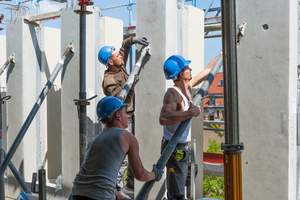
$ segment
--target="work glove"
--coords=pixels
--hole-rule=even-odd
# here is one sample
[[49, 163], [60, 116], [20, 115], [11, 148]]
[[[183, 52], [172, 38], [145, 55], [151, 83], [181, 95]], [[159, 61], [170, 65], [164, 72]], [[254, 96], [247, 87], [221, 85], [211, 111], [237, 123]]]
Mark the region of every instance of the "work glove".
[[147, 38], [145, 37], [135, 37], [134, 42], [135, 43], [140, 44], [146, 46], [144, 45], [148, 45]]
[[152, 173], [153, 171], [155, 174], [155, 179], [153, 180], [158, 181], [161, 179], [164, 172], [163, 170], [160, 170], [156, 168], [156, 164], [154, 164], [153, 167]]

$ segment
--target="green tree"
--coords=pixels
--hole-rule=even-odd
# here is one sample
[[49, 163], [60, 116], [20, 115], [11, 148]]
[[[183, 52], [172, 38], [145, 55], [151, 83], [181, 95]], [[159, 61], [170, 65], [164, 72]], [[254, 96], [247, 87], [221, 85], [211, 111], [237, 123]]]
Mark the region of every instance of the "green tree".
[[208, 140], [209, 146], [209, 148], [205, 151], [208, 153], [221, 153], [222, 155], [223, 151], [220, 150], [221, 144], [219, 144], [218, 145], [217, 140], [212, 140], [214, 141]]
[[[224, 177], [218, 177], [209, 175], [205, 175], [203, 178], [203, 196], [205, 197], [209, 197], [221, 199], [225, 199], [224, 194]], [[218, 145], [217, 140], [210, 141], [212, 140], [208, 140], [209, 144], [209, 148], [206, 151], [206, 152], [211, 153], [222, 153], [224, 152], [220, 150], [221, 144], [219, 144]]]

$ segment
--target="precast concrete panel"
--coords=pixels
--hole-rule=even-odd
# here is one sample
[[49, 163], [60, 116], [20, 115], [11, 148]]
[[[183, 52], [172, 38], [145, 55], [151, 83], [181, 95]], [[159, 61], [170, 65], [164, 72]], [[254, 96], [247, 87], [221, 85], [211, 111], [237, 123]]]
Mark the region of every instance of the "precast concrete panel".
[[[140, 80], [136, 87], [135, 104], [136, 115], [135, 122], [135, 135], [139, 143], [141, 160], [145, 168], [150, 171], [152, 170], [152, 165], [156, 163], [160, 155], [161, 144], [163, 127], [159, 123], [159, 116], [163, 101], [163, 97], [167, 87], [171, 85], [171, 81], [167, 82], [163, 73], [163, 65], [165, 60], [170, 56], [177, 53], [177, 5], [176, 1], [144, 0], [146, 1], [137, 1], [136, 8], [137, 23], [136, 36], [145, 36], [150, 41], [152, 56], [140, 73]], [[155, 199], [159, 193], [160, 190], [165, 191], [164, 179], [154, 185], [149, 195], [149, 199]], [[144, 183], [135, 181], [135, 196], [136, 196]], [[141, 48], [138, 46], [137, 51]]]
[[[75, 8], [61, 9], [61, 49], [63, 52], [71, 40], [74, 40], [75, 53], [67, 58], [62, 73], [61, 83], [62, 83], [61, 95], [62, 117], [62, 165], [63, 187], [62, 195], [65, 199], [70, 195], [73, 184], [72, 183], [79, 169], [79, 122], [77, 108], [74, 103], [73, 99], [79, 99], [79, 82], [80, 58], [79, 37], [80, 33], [79, 26], [79, 15], [75, 14], [74, 11], [80, 8], [76, 6]], [[121, 34], [117, 37], [122, 38], [122, 25], [118, 21], [117, 25], [110, 29], [104, 31], [103, 28], [107, 29], [108, 24], [101, 26], [100, 9], [92, 7], [87, 8], [94, 13], [86, 16], [86, 86], [87, 98], [98, 94], [97, 98], [92, 100], [90, 105], [87, 108], [87, 143], [97, 135], [101, 129], [101, 124], [97, 122], [96, 106], [103, 94], [101, 86], [102, 82], [103, 72], [100, 68], [100, 64], [98, 61], [98, 53], [102, 45], [112, 45], [110, 44], [106, 44], [106, 41], [112, 41], [115, 39], [113, 34], [116, 29]], [[118, 43], [113, 45], [120, 45], [122, 41], [117, 39]], [[114, 20], [106, 22], [109, 23], [115, 22]], [[105, 37], [104, 41], [101, 37]]]
[[[200, 9], [196, 8], [192, 6], [182, 6], [181, 10], [182, 14], [182, 24], [181, 28], [182, 32], [182, 55], [187, 59], [192, 61], [190, 65], [189, 65], [192, 70], [192, 76], [195, 76], [201, 72], [204, 68], [204, 12]], [[196, 142], [196, 151], [197, 161], [199, 169], [198, 174], [196, 180], [196, 187], [195, 194], [197, 199], [203, 197], [203, 161], [203, 112], [199, 116], [192, 119], [192, 123], [190, 133], [188, 140], [192, 142], [195, 138]], [[192, 97], [200, 88], [201, 84], [194, 87], [192, 93]]]
[[[42, 115], [43, 123], [43, 138], [44, 143], [43, 148], [44, 155], [42, 163], [46, 170], [47, 174], [47, 178], [54, 181], [58, 176], [61, 172], [62, 165], [61, 150], [62, 146], [61, 137], [61, 73], [59, 73], [54, 82], [52, 87], [49, 91], [48, 95], [43, 104], [44, 110], [44, 115]], [[52, 73], [62, 55], [61, 50], [60, 29], [53, 28], [47, 27], [42, 27], [42, 85], [45, 85], [47, 81]]]
[[238, 49], [238, 77], [239, 99], [239, 115], [240, 141], [244, 143], [245, 149], [242, 154], [243, 192], [244, 199], [295, 199], [296, 195], [296, 140], [296, 111], [297, 77], [296, 69], [298, 52], [297, 47], [298, 36], [297, 35], [297, 23], [298, 17], [297, 10], [298, 2], [290, 0], [280, 1], [245, 1], [243, 0], [238, 2], [237, 9], [237, 19], [238, 24], [247, 23], [244, 36]]
[[[7, 61], [8, 57], [6, 55], [6, 36], [2, 35], [0, 35], [0, 53], [1, 51], [0, 58], [0, 66], [1, 68], [6, 61]], [[6, 87], [6, 74], [5, 72], [1, 75], [0, 80], [0, 89], [2, 90], [3, 87]]]
[[[27, 23], [21, 18], [15, 18], [6, 20], [7, 35], [6, 40], [7, 46], [6, 53], [8, 54], [16, 53], [16, 61], [15, 65], [10, 65], [7, 71], [7, 95], [11, 95], [11, 99], [7, 103], [7, 136], [8, 148], [10, 148], [36, 101], [37, 97], [37, 90], [40, 86], [38, 74], [40, 73], [41, 66], [40, 63], [40, 57], [41, 51], [38, 44], [40, 35], [38, 35], [39, 27], [36, 25]], [[39, 133], [37, 129], [37, 124], [41, 122], [37, 116], [32, 122], [27, 131], [20, 145], [14, 155], [12, 161], [23, 177], [25, 181], [31, 182], [32, 173], [37, 171], [36, 165], [37, 161], [36, 156], [37, 144], [36, 140]], [[12, 174], [8, 169], [8, 189], [7, 194], [11, 196], [17, 196], [22, 191]]]
[[75, 53], [68, 56], [65, 62], [62, 73], [61, 82], [62, 87], [61, 90], [61, 102], [62, 110], [61, 108], [62, 138], [62, 174], [63, 178], [62, 185], [63, 189], [62, 194], [66, 199], [71, 193], [72, 183], [79, 168], [79, 120], [78, 116], [77, 108], [74, 103], [73, 99], [78, 99], [79, 95], [79, 71], [80, 55], [79, 20], [79, 15], [74, 12], [74, 10], [79, 10], [78, 5], [73, 8], [69, 7], [61, 10], [61, 52], [64, 52], [66, 47], [72, 41], [74, 41], [74, 49]]
[[[163, 67], [165, 60], [170, 56], [176, 54], [182, 55], [187, 59], [192, 59], [193, 67], [195, 71], [194, 75], [203, 70], [203, 51], [204, 47], [203, 32], [203, 12], [197, 9], [182, 5], [178, 2], [174, 0], [170, 1], [147, 0], [143, 1], [137, 1], [137, 36], [146, 36], [150, 42], [152, 55], [150, 59], [143, 68], [140, 75], [140, 80], [136, 87], [136, 116], [135, 133], [140, 145], [140, 155], [143, 163], [147, 170], [151, 170], [153, 164], [157, 162], [158, 158], [160, 157], [161, 141], [163, 133], [163, 127], [159, 123], [159, 116], [163, 101], [164, 95], [167, 89], [173, 85], [173, 81], [167, 81], [164, 76]], [[164, 194], [166, 187], [163, 180], [155, 184], [149, 195], [149, 199], [161, 198]], [[143, 183], [135, 181], [135, 194], [136, 196], [143, 184]], [[195, 126], [193, 130], [202, 130]], [[202, 144], [201, 145], [199, 150], [202, 152]], [[198, 143], [203, 143], [201, 138]], [[198, 156], [202, 157], [201, 153], [198, 153]], [[202, 186], [202, 180], [198, 183]], [[196, 135], [201, 137], [202, 133]], [[201, 172], [199, 178], [202, 178]], [[203, 195], [199, 194], [200, 198]]]

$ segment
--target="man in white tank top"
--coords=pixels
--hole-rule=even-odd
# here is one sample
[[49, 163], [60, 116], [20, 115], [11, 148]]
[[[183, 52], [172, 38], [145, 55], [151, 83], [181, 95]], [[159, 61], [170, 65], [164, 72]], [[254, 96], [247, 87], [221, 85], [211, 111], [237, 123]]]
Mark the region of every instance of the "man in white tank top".
[[[173, 55], [166, 60], [164, 64], [164, 71], [166, 79], [172, 79], [175, 85], [166, 92], [164, 98], [159, 120], [160, 124], [164, 126], [164, 130], [162, 144], [162, 151], [174, 134], [180, 122], [199, 115], [201, 111], [200, 106], [195, 106], [191, 101], [191, 92], [193, 87], [203, 82], [209, 73], [217, 58], [217, 57], [212, 60], [205, 69], [196, 76], [192, 78], [191, 73], [192, 69], [188, 67], [191, 62], [186, 60], [180, 55]], [[166, 177], [168, 193], [167, 194], [168, 199], [175, 200], [184, 199], [184, 189], [188, 172], [188, 148], [186, 144], [190, 127], [190, 123], [184, 132], [171, 156], [170, 157], [166, 165], [167, 169], [167, 177]]]

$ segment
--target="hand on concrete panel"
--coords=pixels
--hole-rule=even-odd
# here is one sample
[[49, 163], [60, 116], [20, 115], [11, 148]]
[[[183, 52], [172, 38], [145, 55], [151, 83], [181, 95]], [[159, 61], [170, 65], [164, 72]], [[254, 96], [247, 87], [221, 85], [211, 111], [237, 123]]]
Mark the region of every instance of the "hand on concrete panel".
[[134, 43], [140, 44], [146, 46], [144, 45], [148, 45], [147, 38], [142, 36], [143, 37], [135, 37], [134, 39]]
[[193, 117], [197, 117], [200, 113], [201, 111], [201, 107], [200, 106], [196, 106], [191, 102], [190, 101], [190, 106], [188, 110], [189, 111], [192, 113]]
[[158, 181], [161, 179], [164, 172], [163, 170], [160, 170], [156, 168], [156, 164], [154, 164], [153, 167], [152, 173], [153, 171], [155, 174], [155, 179], [153, 180]]

